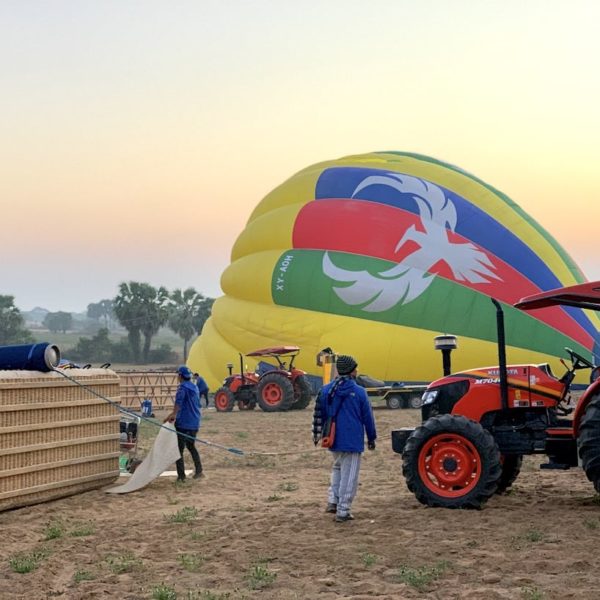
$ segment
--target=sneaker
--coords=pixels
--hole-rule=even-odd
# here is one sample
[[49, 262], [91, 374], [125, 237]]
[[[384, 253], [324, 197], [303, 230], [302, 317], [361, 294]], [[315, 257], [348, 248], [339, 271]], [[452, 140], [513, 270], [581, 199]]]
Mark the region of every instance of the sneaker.
[[203, 478], [204, 476], [204, 475], [202, 471], [198, 473], [196, 473], [193, 477], [193, 479], [197, 480]]
[[178, 477], [176, 481], [176, 484], [182, 484], [186, 482], [186, 478], [180, 478]]
[[341, 515], [337, 514], [334, 520], [339, 523], [354, 520], [354, 516], [350, 513], [345, 514], [347, 515]]
[[335, 514], [337, 511], [337, 505], [333, 503], [328, 503], [325, 512], [327, 513], [331, 513]]

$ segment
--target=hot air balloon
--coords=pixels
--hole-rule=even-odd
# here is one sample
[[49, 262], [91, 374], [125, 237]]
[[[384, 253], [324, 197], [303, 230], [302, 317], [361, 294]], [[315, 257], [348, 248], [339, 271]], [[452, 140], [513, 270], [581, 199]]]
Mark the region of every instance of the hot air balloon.
[[256, 348], [292, 343], [303, 348], [296, 365], [311, 374], [321, 375], [314, 358], [324, 346], [357, 357], [360, 372], [385, 381], [431, 381], [441, 375], [441, 358], [435, 354], [433, 338], [441, 333], [458, 336], [459, 346], [452, 358], [454, 370], [497, 364], [495, 311], [489, 298], [500, 300], [505, 312], [508, 360], [512, 363], [550, 363], [557, 371], [566, 346], [591, 359], [599, 356], [598, 316], [577, 308], [552, 307], [526, 313], [512, 307], [521, 297], [585, 281], [584, 275], [554, 238], [507, 196], [463, 170], [430, 157], [402, 152], [381, 152], [347, 157], [307, 167], [273, 190], [256, 206], [233, 248], [231, 262], [220, 279], [224, 295], [214, 303], [212, 315], [191, 350], [189, 364], [216, 386], [227, 375], [226, 364]]

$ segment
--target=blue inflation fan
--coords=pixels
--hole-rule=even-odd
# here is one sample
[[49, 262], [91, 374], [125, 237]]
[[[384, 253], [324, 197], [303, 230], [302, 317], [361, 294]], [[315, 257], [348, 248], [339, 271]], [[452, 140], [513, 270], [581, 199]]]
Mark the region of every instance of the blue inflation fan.
[[49, 343], [32, 344], [5, 346], [0, 346], [0, 370], [28, 370], [48, 372], [52, 370], [59, 364], [60, 358], [60, 351], [57, 346]]

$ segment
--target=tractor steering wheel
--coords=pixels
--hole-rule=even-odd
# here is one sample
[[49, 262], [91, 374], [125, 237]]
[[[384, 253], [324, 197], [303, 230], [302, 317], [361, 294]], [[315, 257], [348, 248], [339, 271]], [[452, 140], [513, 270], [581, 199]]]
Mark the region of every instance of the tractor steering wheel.
[[571, 348], [565, 347], [566, 351], [569, 355], [573, 364], [573, 368], [574, 370], [582, 368], [587, 368], [594, 369], [595, 365], [588, 360], [572, 350]]

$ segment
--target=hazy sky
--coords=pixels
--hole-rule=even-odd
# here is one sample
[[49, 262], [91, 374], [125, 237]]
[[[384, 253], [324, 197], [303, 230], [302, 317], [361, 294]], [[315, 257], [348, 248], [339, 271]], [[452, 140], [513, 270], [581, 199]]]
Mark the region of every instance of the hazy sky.
[[0, 232], [1, 240], [0, 293], [15, 295], [17, 305], [26, 311], [37, 305], [53, 310], [84, 310], [88, 303], [115, 296], [120, 281], [135, 280], [173, 288], [192, 286], [209, 296], [220, 296], [219, 277], [229, 262], [229, 251], [255, 205], [273, 188], [309, 164], [352, 154], [386, 150], [418, 152], [458, 165], [507, 194], [551, 232], [592, 279], [600, 279], [600, 168], [600, 2], [590, 1], [464, 0], [317, 0], [71, 1], [0, 0]]

